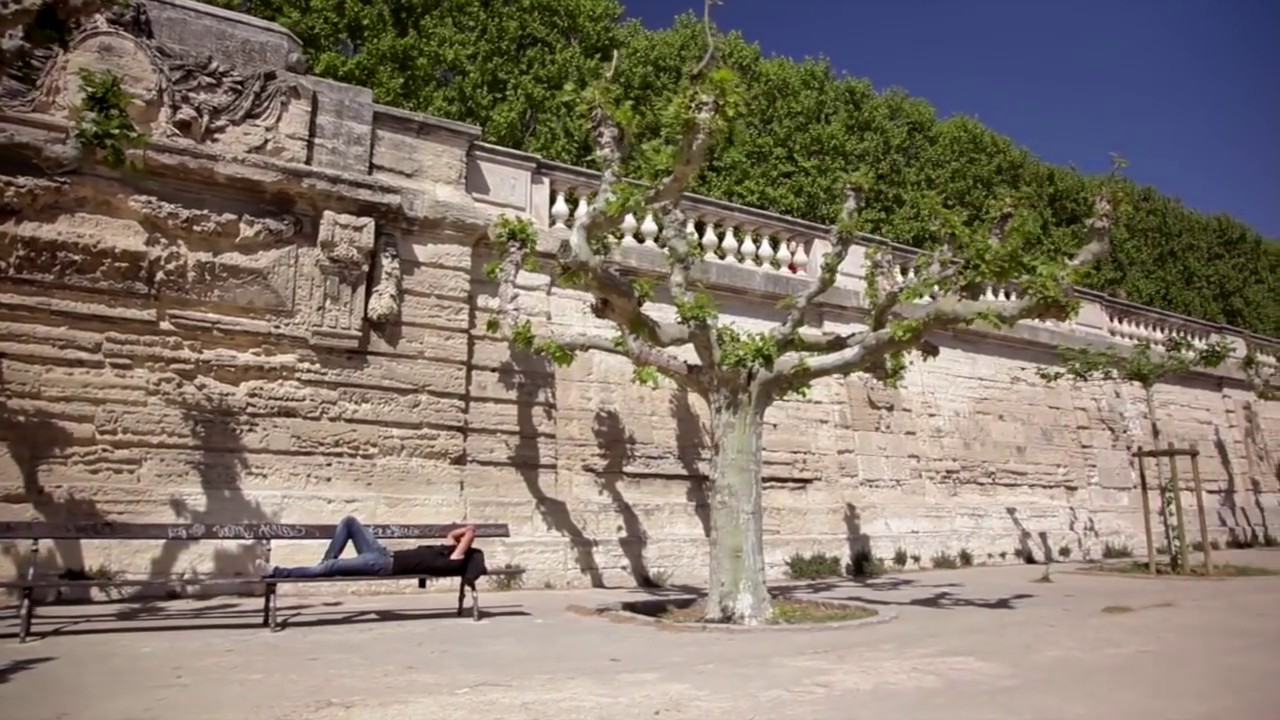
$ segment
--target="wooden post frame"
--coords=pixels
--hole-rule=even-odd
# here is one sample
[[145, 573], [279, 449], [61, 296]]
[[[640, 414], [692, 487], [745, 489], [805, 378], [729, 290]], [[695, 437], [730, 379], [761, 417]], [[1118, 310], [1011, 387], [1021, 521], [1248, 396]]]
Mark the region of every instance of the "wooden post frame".
[[1206, 572], [1211, 574], [1210, 540], [1208, 536], [1202, 486], [1198, 465], [1199, 449], [1193, 445], [1188, 448], [1178, 448], [1170, 441], [1166, 449], [1143, 450], [1140, 446], [1132, 456], [1138, 458], [1143, 506], [1144, 524], [1148, 546], [1148, 563], [1150, 572], [1154, 574], [1156, 570], [1149, 505], [1144, 458], [1154, 458], [1158, 463], [1160, 458], [1168, 458], [1170, 462], [1170, 485], [1172, 490], [1177, 527], [1179, 573], [1185, 573], [1189, 564], [1184, 515], [1181, 499], [1181, 489], [1177, 473], [1176, 456], [1188, 456], [1191, 462], [1201, 540], [1204, 546], [1204, 561]]
[[1211, 549], [1211, 541], [1208, 535], [1206, 516], [1202, 485], [1198, 464], [1198, 450], [1193, 444], [1192, 449], [1197, 451], [1191, 455], [1191, 464], [1195, 497], [1196, 501], [1203, 557], [1203, 564], [1206, 576], [1212, 575]]
[[1173, 442], [1168, 443], [1170, 469], [1170, 482], [1172, 499], [1174, 506], [1177, 526], [1176, 531], [1179, 544], [1179, 573], [1186, 573], [1189, 562], [1185, 528], [1184, 513], [1181, 500], [1181, 489], [1178, 477], [1176, 463], [1176, 449]]
[[1136, 455], [1139, 466], [1140, 491], [1148, 564], [1148, 570], [1150, 574], [1156, 574], [1156, 560], [1151, 521], [1147, 479], [1145, 471], [1145, 457], [1142, 453], [1142, 449], [1140, 446]]

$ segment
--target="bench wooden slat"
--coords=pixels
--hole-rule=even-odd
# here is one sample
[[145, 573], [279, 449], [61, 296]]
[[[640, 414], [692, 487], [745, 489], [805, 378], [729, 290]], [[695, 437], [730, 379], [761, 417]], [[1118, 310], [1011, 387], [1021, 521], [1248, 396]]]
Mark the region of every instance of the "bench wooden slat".
[[[0, 522], [0, 540], [29, 540], [33, 539], [74, 540], [108, 539], [125, 540], [327, 540], [333, 536], [337, 524], [243, 523], [236, 524], [83, 522], [75, 523], [33, 522]], [[456, 524], [366, 524], [374, 536], [381, 539], [419, 539], [442, 538], [461, 525]], [[505, 524], [475, 524], [476, 536], [482, 538], [510, 537], [509, 525]]]

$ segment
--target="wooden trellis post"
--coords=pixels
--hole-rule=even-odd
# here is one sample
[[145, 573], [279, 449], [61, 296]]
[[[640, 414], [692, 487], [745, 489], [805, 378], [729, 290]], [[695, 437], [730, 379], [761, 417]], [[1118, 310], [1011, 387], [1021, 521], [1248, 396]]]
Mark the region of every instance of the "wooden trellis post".
[[1193, 480], [1203, 554], [1205, 574], [1212, 574], [1210, 547], [1198, 460], [1199, 451], [1194, 445], [1189, 448], [1177, 448], [1171, 441], [1165, 449], [1144, 450], [1140, 447], [1133, 455], [1138, 461], [1145, 535], [1148, 552], [1148, 568], [1150, 573], [1156, 574], [1156, 561], [1151, 522], [1147, 480], [1145, 470], [1145, 458], [1155, 458], [1159, 464], [1159, 458], [1168, 457], [1170, 464], [1170, 483], [1172, 487], [1177, 525], [1177, 535], [1179, 543], [1179, 572], [1186, 572], [1189, 563], [1184, 518], [1176, 462], [1177, 456], [1187, 456], [1191, 458]]
[[1192, 444], [1191, 464], [1199, 524], [1202, 543], [1203, 563], [1206, 575], [1212, 575], [1212, 568], [1210, 548], [1211, 541], [1208, 536], [1206, 513], [1204, 504], [1201, 479], [1198, 464], [1198, 449]]
[[1156, 574], [1156, 563], [1155, 550], [1152, 532], [1147, 479], [1145, 471], [1145, 451], [1139, 446], [1138, 451], [1133, 455], [1138, 459], [1139, 467], [1140, 489], [1144, 527], [1148, 561], [1148, 569], [1150, 574]]

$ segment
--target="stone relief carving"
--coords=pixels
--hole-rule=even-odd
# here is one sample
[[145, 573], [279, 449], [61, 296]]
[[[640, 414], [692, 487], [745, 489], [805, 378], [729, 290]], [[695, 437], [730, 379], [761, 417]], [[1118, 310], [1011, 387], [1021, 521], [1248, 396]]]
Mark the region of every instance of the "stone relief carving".
[[312, 340], [317, 344], [345, 347], [353, 346], [360, 341], [364, 316], [365, 292], [372, 252], [375, 245], [375, 223], [373, 218], [351, 215], [327, 210], [322, 213], [316, 246], [319, 253], [316, 278], [319, 291], [313, 294], [317, 302], [315, 323], [312, 328]]
[[0, 109], [16, 112], [69, 114], [78, 101], [79, 70], [86, 68], [115, 72], [135, 102], [130, 111], [135, 121], [157, 136], [206, 142], [233, 127], [250, 124], [269, 129], [276, 127], [297, 91], [296, 85], [282, 73], [274, 70], [240, 73], [208, 57], [186, 57], [156, 40], [144, 5], [128, 2], [97, 14], [71, 21], [65, 29], [70, 38], [65, 47], [36, 45], [21, 38], [9, 38], [21, 48], [10, 53], [0, 82]]
[[213, 211], [191, 208], [147, 195], [133, 195], [127, 201], [128, 208], [144, 224], [154, 231], [175, 235], [197, 237], [205, 241], [226, 240], [234, 248], [241, 251], [276, 246], [297, 234], [302, 228], [300, 219], [292, 215], [284, 215], [268, 217]]
[[288, 214], [264, 215], [195, 208], [149, 195], [132, 193], [122, 184], [103, 178], [38, 178], [0, 175], [0, 277], [90, 292], [104, 291], [141, 298], [166, 299], [171, 307], [202, 307], [211, 302], [230, 315], [271, 316], [284, 323], [295, 309], [299, 218]]
[[13, 216], [38, 209], [62, 197], [68, 188], [68, 182], [61, 178], [39, 178], [23, 176], [0, 175], [0, 220], [8, 216]]

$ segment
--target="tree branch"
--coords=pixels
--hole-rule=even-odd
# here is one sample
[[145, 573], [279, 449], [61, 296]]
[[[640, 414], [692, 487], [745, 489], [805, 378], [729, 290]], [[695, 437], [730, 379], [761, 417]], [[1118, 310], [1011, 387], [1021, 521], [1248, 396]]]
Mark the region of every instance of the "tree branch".
[[601, 268], [585, 280], [585, 289], [593, 294], [592, 312], [596, 317], [612, 321], [627, 333], [655, 347], [664, 348], [686, 344], [691, 341], [689, 329], [678, 324], [658, 321], [642, 310], [642, 302], [634, 287], [610, 268]]
[[645, 196], [645, 204], [649, 206], [676, 203], [705, 162], [706, 155], [714, 140], [715, 121], [721, 107], [721, 99], [717, 94], [714, 87], [706, 87], [704, 83], [708, 73], [713, 70], [718, 58], [717, 49], [709, 9], [718, 0], [704, 0], [704, 26], [706, 37], [707, 49], [701, 61], [691, 73], [691, 80], [696, 86], [695, 95], [691, 108], [689, 123], [678, 150], [672, 171]]
[[[579, 277], [580, 285], [596, 297], [591, 310], [598, 317], [612, 321], [626, 334], [634, 335], [646, 344], [659, 348], [689, 343], [688, 329], [675, 324], [659, 322], [641, 310], [643, 301], [630, 283], [605, 265], [605, 257], [592, 250], [590, 238], [603, 236], [620, 224], [620, 218], [609, 214], [608, 207], [614, 196], [613, 187], [621, 180], [621, 165], [626, 155], [622, 131], [602, 101], [593, 108], [593, 143], [602, 166], [601, 180], [585, 214], [574, 221], [566, 247], [562, 247], [560, 255], [566, 271]], [[616, 50], [602, 80], [605, 85], [611, 81], [616, 70], [619, 56]], [[515, 263], [518, 270], [522, 258]]]
[[[576, 219], [571, 227], [567, 254], [562, 247], [561, 258], [594, 270], [599, 269], [604, 258], [597, 255], [590, 244], [590, 238], [603, 236], [619, 225], [622, 219], [608, 214], [607, 209], [614, 196], [614, 187], [621, 178], [621, 166], [626, 154], [622, 131], [600, 97], [592, 110], [592, 139], [596, 156], [601, 164], [601, 178], [593, 198], [584, 215]], [[611, 62], [602, 79], [602, 87], [607, 86], [615, 73], [620, 53], [615, 49]]]
[[838, 276], [838, 269], [847, 257], [849, 249], [858, 240], [857, 215], [863, 199], [862, 190], [854, 185], [845, 189], [845, 200], [838, 223], [833, 227], [830, 237], [832, 248], [823, 259], [821, 271], [817, 280], [810, 288], [791, 299], [787, 317], [771, 331], [772, 337], [782, 343], [792, 340], [803, 323], [806, 311], [815, 300], [834, 286]]
[[[876, 320], [874, 310], [871, 326], [866, 332], [850, 335], [846, 347], [814, 357], [793, 354], [780, 358], [770, 382], [800, 385], [825, 376], [861, 371], [875, 367], [891, 354], [924, 346], [927, 351], [937, 351], [927, 345], [926, 335], [931, 332], [967, 326], [978, 320], [1008, 327], [1028, 318], [1047, 318], [1064, 319], [1074, 292], [1071, 280], [1075, 270], [1095, 262], [1109, 252], [1113, 212], [1109, 196], [1104, 191], [1095, 200], [1095, 213], [1088, 223], [1088, 242], [1058, 271], [1063, 290], [1059, 296], [1024, 294], [1020, 300], [1009, 302], [965, 298], [957, 289], [927, 304], [918, 304], [897, 299], [881, 320]], [[912, 322], [900, 328], [888, 322], [889, 316], [902, 318]], [[953, 265], [942, 273], [958, 272], [959, 265]]]
[[[903, 296], [923, 285], [935, 285], [944, 288], [960, 274], [961, 266], [952, 258], [950, 247], [945, 247], [937, 252], [917, 257], [916, 266], [924, 260], [928, 261], [929, 269], [912, 281], [905, 280], [890, 287], [883, 289], [879, 299], [871, 309], [869, 326], [873, 331], [885, 328], [893, 315], [902, 306], [907, 305], [918, 308], [914, 303], [903, 303]], [[878, 282], [880, 273], [886, 272], [886, 269], [873, 270], [874, 278], [868, 278], [866, 282]]]
[[620, 342], [583, 332], [558, 332], [552, 331], [544, 336], [566, 349], [575, 352], [594, 350], [628, 358], [638, 366], [652, 366], [660, 372], [682, 384], [687, 382], [694, 368], [674, 355], [654, 347], [634, 337], [623, 334]]
[[[681, 336], [685, 329], [681, 326], [659, 322], [650, 318], [636, 306], [633, 311], [635, 317], [643, 319], [648, 325], [632, 320], [638, 332], [623, 333], [621, 342], [589, 333], [572, 331], [545, 331], [539, 338], [539, 342], [549, 343], [572, 353], [595, 350], [629, 358], [634, 364], [653, 367], [678, 382], [686, 381], [694, 369], [686, 362], [658, 348], [687, 343]], [[521, 320], [518, 304], [519, 292], [515, 281], [525, 260], [526, 250], [513, 243], [500, 261], [497, 272], [498, 290], [498, 322], [501, 335], [514, 340]], [[633, 296], [634, 291], [611, 271], [606, 271], [599, 276], [613, 278]], [[627, 327], [622, 320], [608, 317], [621, 327]], [[609, 312], [618, 313], [621, 306], [614, 304]], [[653, 343], [640, 339], [647, 336], [657, 338]], [[604, 298], [603, 294], [597, 297], [597, 307]]]
[[[640, 366], [652, 367], [669, 376], [697, 384], [700, 367], [686, 363], [662, 349], [692, 343], [704, 367], [715, 368], [715, 339], [710, 319], [663, 324], [641, 309], [647, 299], [634, 284], [609, 267], [607, 235], [621, 224], [623, 215], [617, 207], [615, 187], [622, 181], [622, 165], [628, 153], [625, 135], [612, 112], [610, 86], [619, 57], [616, 50], [594, 96], [591, 119], [593, 145], [602, 170], [597, 190], [582, 215], [576, 218], [558, 252], [562, 278], [593, 295], [592, 313], [615, 324], [623, 334], [619, 342], [587, 335], [548, 334], [536, 342], [553, 344], [562, 360], [574, 350], [599, 350], [627, 356]], [[716, 47], [709, 7], [717, 0], [705, 0], [704, 19], [708, 49], [692, 73], [693, 93], [688, 121], [670, 174], [643, 197], [646, 207], [663, 218], [663, 238], [671, 262], [670, 287], [678, 309], [691, 301], [688, 280], [695, 257], [685, 234], [685, 216], [678, 203], [706, 159], [706, 154], [712, 144], [722, 100], [718, 93], [719, 76], [709, 75], [716, 61]], [[496, 268], [499, 285], [499, 327], [510, 338], [521, 327], [523, 343], [533, 342], [530, 329], [521, 325], [516, 307], [515, 278], [536, 243], [527, 237], [521, 242], [506, 241], [504, 253]]]

